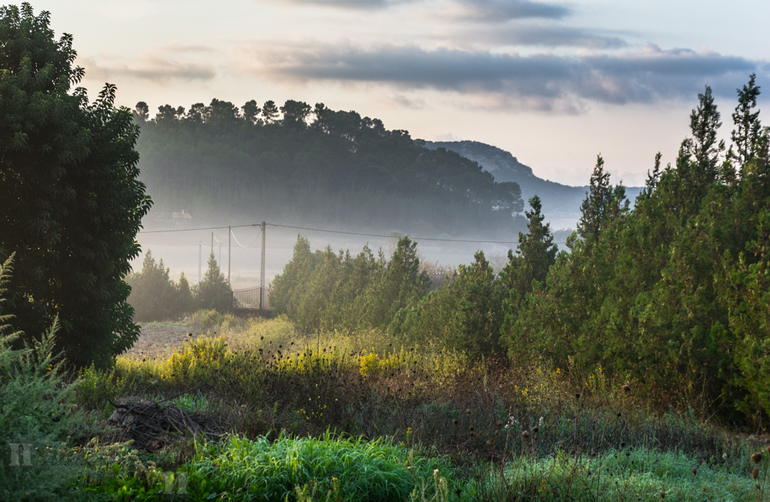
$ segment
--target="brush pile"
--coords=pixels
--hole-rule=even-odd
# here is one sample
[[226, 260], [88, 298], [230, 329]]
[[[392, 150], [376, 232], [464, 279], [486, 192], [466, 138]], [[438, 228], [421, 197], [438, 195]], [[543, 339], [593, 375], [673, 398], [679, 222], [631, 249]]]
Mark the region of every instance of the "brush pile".
[[151, 452], [155, 452], [169, 445], [186, 436], [192, 437], [202, 435], [211, 440], [221, 437], [225, 431], [221, 424], [214, 418], [203, 414], [181, 410], [172, 405], [163, 405], [151, 400], [133, 396], [118, 399], [116, 403], [110, 402], [116, 409], [110, 417], [109, 422], [122, 429], [120, 441], [133, 440], [135, 448]]

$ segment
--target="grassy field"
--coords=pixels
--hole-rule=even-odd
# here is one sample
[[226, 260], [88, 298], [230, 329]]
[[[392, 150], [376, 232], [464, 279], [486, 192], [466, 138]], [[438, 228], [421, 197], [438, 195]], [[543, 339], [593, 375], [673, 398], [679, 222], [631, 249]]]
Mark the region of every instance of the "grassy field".
[[[506, 360], [470, 360], [463, 354], [429, 346], [395, 347], [379, 332], [302, 336], [287, 319], [251, 320], [200, 314], [184, 325], [144, 324], [141, 343], [109, 372], [86, 371], [77, 385], [78, 404], [104, 420], [115, 410], [111, 403], [124, 396], [139, 396], [214, 420], [230, 432], [215, 439], [178, 434], [150, 453], [114, 443], [116, 431], [108, 428], [87, 447], [92, 462], [79, 481], [79, 492], [98, 499], [151, 500], [170, 498], [197, 500], [654, 500], [770, 500], [769, 454], [762, 439], [713, 425], [690, 408], [653, 409], [637, 398], [632, 385], [608, 381], [600, 367], [584, 373], [571, 368], [554, 368], [536, 360], [517, 367]], [[169, 356], [168, 348], [176, 341], [176, 351]]]

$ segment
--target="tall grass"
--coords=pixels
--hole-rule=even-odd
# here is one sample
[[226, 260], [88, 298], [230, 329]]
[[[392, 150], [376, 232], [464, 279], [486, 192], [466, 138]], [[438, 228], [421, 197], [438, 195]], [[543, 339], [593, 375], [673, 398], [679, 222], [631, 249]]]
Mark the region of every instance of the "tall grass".
[[[273, 462], [293, 452], [332, 452], [354, 444], [337, 436], [328, 437], [328, 430], [357, 439], [355, 452], [375, 444], [450, 460], [458, 469], [447, 474], [443, 490], [429, 475], [411, 484], [416, 500], [582, 500], [647, 499], [660, 495], [687, 500], [698, 488], [710, 498], [732, 493], [736, 500], [753, 500], [760, 491], [751, 476], [750, 444], [698, 419], [692, 409], [656, 409], [645, 402], [637, 385], [609, 381], [601, 367], [582, 372], [534, 361], [514, 366], [507, 360], [485, 359], [473, 361], [461, 352], [418, 346], [401, 346], [373, 330], [351, 336], [337, 332], [303, 337], [286, 318], [227, 322], [217, 327], [218, 338], [201, 337], [185, 344], [170, 359], [141, 361], [121, 358], [110, 372], [90, 370], [83, 374], [77, 393], [83, 405], [100, 407], [106, 396], [138, 395], [167, 397], [193, 390], [175, 400], [202, 412], [215, 412], [228, 420], [237, 437], [224, 446], [206, 445], [189, 465], [210, 474], [227, 466], [232, 480], [197, 488], [238, 494], [255, 468], [248, 465], [248, 455], [273, 455]], [[325, 477], [303, 467], [309, 476], [302, 479], [300, 470], [283, 471], [282, 497], [299, 500], [337, 500], [332, 489], [341, 489], [342, 484], [328, 484], [328, 478], [344, 479], [340, 473]], [[278, 449], [269, 449], [269, 434], [280, 434]], [[330, 459], [329, 469], [349, 470], [349, 466]]]

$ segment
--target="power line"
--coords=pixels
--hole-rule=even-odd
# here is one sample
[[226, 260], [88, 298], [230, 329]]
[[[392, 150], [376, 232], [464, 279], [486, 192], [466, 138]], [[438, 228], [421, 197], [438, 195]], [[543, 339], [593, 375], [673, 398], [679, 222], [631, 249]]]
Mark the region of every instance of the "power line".
[[[326, 233], [369, 237], [388, 238], [394, 237], [394, 235], [357, 232], [327, 229], [299, 226], [270, 223], [265, 224], [269, 226]], [[501, 241], [470, 239], [457, 239], [410, 236], [410, 238], [416, 241], [425, 241], [444, 242], [467, 243], [502, 244], [516, 244], [514, 240]], [[227, 229], [227, 226], [219, 227], [208, 227], [189, 229], [178, 229], [158, 230], [144, 231], [138, 232], [144, 234], [157, 233], [187, 232], [209, 230]], [[251, 224], [232, 226], [230, 228], [256, 227], [262, 225], [258, 223], [256, 224]]]
[[154, 230], [142, 230], [137, 233], [141, 234], [160, 233], [189, 232], [195, 231], [212, 230], [217, 230], [231, 228], [236, 228], [251, 227], [260, 226], [260, 224], [246, 224], [242, 225], [235, 225], [228, 227], [229, 226], [208, 227], [185, 229], [176, 229]]

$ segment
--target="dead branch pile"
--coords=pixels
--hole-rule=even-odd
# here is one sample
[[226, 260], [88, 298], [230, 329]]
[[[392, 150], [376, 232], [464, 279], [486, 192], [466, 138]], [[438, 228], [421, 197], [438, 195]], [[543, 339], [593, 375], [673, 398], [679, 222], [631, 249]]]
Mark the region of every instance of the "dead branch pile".
[[218, 439], [224, 432], [224, 427], [214, 418], [200, 413], [188, 412], [171, 405], [163, 406], [152, 400], [132, 396], [118, 399], [116, 403], [110, 402], [116, 409], [108, 420], [122, 429], [120, 440], [124, 441], [132, 439], [136, 448], [152, 452], [156, 452], [165, 446], [169, 445], [186, 436], [204, 435], [208, 439]]

